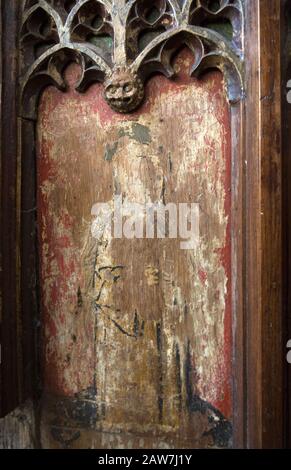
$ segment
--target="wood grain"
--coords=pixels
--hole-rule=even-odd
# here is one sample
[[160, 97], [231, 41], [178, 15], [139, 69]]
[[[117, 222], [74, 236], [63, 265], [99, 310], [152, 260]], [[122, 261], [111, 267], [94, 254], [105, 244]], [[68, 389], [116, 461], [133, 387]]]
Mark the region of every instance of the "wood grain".
[[[230, 234], [231, 186], [230, 117], [220, 75], [215, 74], [200, 82], [187, 78], [186, 72], [191, 65], [191, 54], [185, 54], [176, 61], [178, 77], [173, 84], [160, 77], [153, 78], [148, 87], [148, 101], [139, 112], [123, 118], [102, 105], [101, 87], [95, 87], [82, 98], [74, 90], [65, 95], [52, 89], [46, 92], [41, 102], [39, 124], [39, 213], [44, 333], [44, 374], [45, 392], [73, 399], [91, 389], [90, 403], [96, 410], [95, 425], [98, 430], [120, 433], [120, 445], [130, 445], [123, 435], [129, 432], [134, 437], [154, 433], [171, 446], [226, 446], [230, 444], [232, 412], [231, 363], [231, 257]], [[200, 203], [200, 243], [195, 250], [180, 250], [180, 239], [108, 239], [94, 240], [90, 232], [90, 210], [94, 203], [111, 202], [114, 195], [120, 195], [127, 202]], [[217, 424], [213, 427], [207, 417], [209, 412], [216, 416]], [[86, 431], [86, 416], [82, 425]]]

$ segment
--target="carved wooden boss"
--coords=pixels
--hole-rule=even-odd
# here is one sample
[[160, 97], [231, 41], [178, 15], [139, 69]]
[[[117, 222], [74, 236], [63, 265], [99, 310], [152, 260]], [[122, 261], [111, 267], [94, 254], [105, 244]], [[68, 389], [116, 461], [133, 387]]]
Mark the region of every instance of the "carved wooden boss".
[[[28, 113], [35, 112], [35, 104], [30, 98], [36, 96], [36, 87], [42, 88], [49, 84], [65, 89], [62, 73], [67, 63], [73, 59], [78, 61], [82, 68], [82, 76], [77, 89], [83, 92], [93, 82], [99, 81], [104, 82], [104, 98], [116, 112], [127, 113], [137, 109], [144, 97], [144, 84], [148, 76], [154, 72], [159, 72], [170, 78], [175, 74], [171, 64], [172, 56], [183, 45], [187, 45], [193, 53], [195, 60], [191, 74], [197, 76], [206, 69], [217, 68], [223, 72], [230, 102], [239, 100], [242, 95], [243, 83], [242, 6], [240, 0], [107, 0], [101, 1], [92, 0], [64, 1], [28, 0], [25, 4], [21, 37], [23, 48], [23, 90], [25, 94], [24, 103]], [[230, 36], [227, 32], [227, 24], [232, 30]], [[222, 35], [220, 26], [224, 27], [226, 34]]]

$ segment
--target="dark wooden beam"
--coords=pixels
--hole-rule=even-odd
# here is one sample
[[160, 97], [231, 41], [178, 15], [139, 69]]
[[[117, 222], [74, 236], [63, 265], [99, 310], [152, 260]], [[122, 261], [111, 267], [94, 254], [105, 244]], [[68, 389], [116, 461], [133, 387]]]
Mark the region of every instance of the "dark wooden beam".
[[246, 1], [246, 66], [247, 70], [246, 105], [246, 203], [246, 339], [245, 347], [246, 357], [247, 440], [246, 445], [252, 448], [276, 448], [283, 446], [283, 373], [284, 365], [283, 342], [282, 273], [282, 164], [281, 113], [281, 14], [282, 2], [277, 0]]
[[15, 0], [8, 1], [1, 1], [1, 20], [2, 26], [1, 63], [2, 69], [1, 80], [2, 84], [1, 109], [1, 232], [1, 299], [2, 303], [1, 316], [1, 386], [0, 415], [2, 416], [17, 406], [20, 398], [19, 381], [20, 346], [19, 341], [19, 324], [17, 318], [17, 273], [16, 269], [17, 261], [17, 216], [16, 210], [17, 188], [17, 99], [18, 59], [17, 44], [18, 26], [17, 15], [19, 2]]

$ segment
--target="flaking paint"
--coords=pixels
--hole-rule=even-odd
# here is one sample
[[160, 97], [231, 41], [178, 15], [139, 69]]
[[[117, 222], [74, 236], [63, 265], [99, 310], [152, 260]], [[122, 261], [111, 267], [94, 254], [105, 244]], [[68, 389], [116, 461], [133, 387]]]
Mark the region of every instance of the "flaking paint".
[[[211, 417], [219, 423], [232, 418], [231, 380], [230, 231], [230, 128], [228, 106], [223, 93], [222, 78], [219, 73], [211, 73], [200, 82], [187, 78], [186, 71], [190, 66], [191, 58], [185, 51], [176, 61], [177, 78], [173, 83], [161, 77], [152, 78], [148, 85], [146, 102], [139, 111], [128, 116], [117, 115], [103, 102], [101, 86], [94, 86], [83, 96], [71, 89], [66, 95], [50, 88], [43, 95], [40, 108], [38, 132], [38, 205], [39, 209], [43, 329], [43, 369], [44, 395], [74, 400], [69, 406], [71, 416], [75, 407], [90, 403], [89, 414], [96, 413], [93, 429], [107, 433], [108, 437], [91, 437], [88, 412], [76, 423], [84, 429], [92, 446], [109, 446], [110, 435], [119, 434], [119, 448], [146, 438], [147, 446], [156, 446], [159, 441], [148, 436], [158, 436], [163, 445], [190, 447], [228, 445], [228, 439], [215, 439]], [[200, 202], [200, 245], [191, 252], [179, 250], [179, 240], [93, 240], [91, 233], [91, 208], [94, 203], [110, 201], [118, 193], [131, 202]], [[44, 401], [44, 428], [52, 422], [59, 429], [68, 425], [57, 412], [47, 412], [48, 404]], [[67, 80], [72, 86], [78, 74], [77, 66], [71, 66], [67, 72]], [[52, 433], [44, 430], [44, 446], [57, 445]], [[72, 445], [82, 447], [87, 437], [79, 436]]]

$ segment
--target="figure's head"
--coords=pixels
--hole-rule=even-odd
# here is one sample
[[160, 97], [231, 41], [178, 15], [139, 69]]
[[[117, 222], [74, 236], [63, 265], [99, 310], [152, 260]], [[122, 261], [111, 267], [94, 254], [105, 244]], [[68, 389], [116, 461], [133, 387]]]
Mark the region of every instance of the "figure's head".
[[144, 86], [142, 80], [138, 76], [138, 75], [125, 68], [118, 68], [107, 78], [104, 85], [105, 89], [105, 99], [113, 110], [122, 113], [130, 112], [136, 109], [142, 101], [144, 97]]

